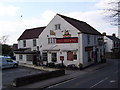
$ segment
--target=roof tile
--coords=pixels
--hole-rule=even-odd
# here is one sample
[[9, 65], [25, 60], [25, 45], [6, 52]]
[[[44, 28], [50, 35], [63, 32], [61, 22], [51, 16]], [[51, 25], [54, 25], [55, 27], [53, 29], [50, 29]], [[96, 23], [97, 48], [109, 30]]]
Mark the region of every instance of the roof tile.
[[31, 39], [38, 38], [39, 36], [45, 28], [46, 27], [37, 27], [39, 28], [26, 29], [23, 33], [18, 39], [18, 40]]
[[80, 32], [89, 34], [102, 35], [102, 34], [88, 24], [86, 22], [80, 21], [76, 19], [71, 18], [63, 15], [57, 14], [58, 15], [68, 22], [69, 23], [79, 30]]

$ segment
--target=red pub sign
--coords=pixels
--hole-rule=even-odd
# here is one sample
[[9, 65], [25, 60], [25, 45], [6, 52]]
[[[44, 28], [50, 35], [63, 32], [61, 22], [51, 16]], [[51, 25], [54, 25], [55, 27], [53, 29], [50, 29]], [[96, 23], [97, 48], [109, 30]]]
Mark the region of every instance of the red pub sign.
[[56, 38], [56, 43], [78, 43], [78, 38], [77, 37], [74, 37], [70, 38]]
[[64, 61], [64, 56], [60, 56], [60, 60], [63, 61]]

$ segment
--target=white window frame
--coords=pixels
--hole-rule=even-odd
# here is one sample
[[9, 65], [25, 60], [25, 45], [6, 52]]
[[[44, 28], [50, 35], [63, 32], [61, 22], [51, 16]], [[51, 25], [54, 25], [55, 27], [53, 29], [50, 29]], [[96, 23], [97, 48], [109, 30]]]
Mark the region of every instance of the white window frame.
[[23, 40], [23, 47], [26, 47], [26, 40]]
[[48, 44], [55, 44], [56, 42], [56, 38], [48, 38]]
[[35, 39], [33, 39], [33, 46], [37, 46], [37, 40]]
[[55, 30], [61, 30], [61, 24], [55, 24]]
[[19, 56], [19, 60], [22, 60], [23, 59], [23, 55], [20, 54]]

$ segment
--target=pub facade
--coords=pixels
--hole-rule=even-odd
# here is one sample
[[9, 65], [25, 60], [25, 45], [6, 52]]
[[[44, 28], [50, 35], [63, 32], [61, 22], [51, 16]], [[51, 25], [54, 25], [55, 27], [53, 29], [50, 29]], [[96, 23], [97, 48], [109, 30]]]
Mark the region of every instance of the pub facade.
[[101, 61], [101, 57], [104, 56], [104, 52], [103, 37], [99, 32], [92, 27], [86, 23], [82, 21], [81, 21], [68, 17], [58, 14], [51, 20], [51, 21], [47, 26], [39, 37], [39, 44], [41, 48], [40, 48], [43, 64], [51, 63], [52, 62], [55, 64], [63, 63], [66, 66], [73, 64], [79, 68], [81, 64], [84, 67], [94, 63], [100, 62]]
[[[57, 64], [62, 63], [66, 66], [73, 64], [78, 67], [79, 67], [82, 65], [84, 67], [94, 63], [100, 62], [102, 57], [104, 56], [104, 49], [103, 38], [102, 34], [85, 22], [74, 19], [63, 15], [57, 14], [56, 15], [50, 22], [41, 32], [37, 38], [37, 42], [35, 47], [34, 45], [34, 49], [31, 49], [29, 53], [35, 51], [39, 51], [39, 56], [37, 56], [40, 62], [40, 64], [47, 65], [48, 63], [52, 63]], [[22, 47], [23, 41], [23, 39], [19, 39], [18, 42], [20, 48], [33, 48], [31, 44], [31, 47], [28, 42], [29, 47]], [[18, 58], [17, 58], [19, 61], [19, 57], [20, 53], [22, 55], [20, 52], [15, 54]], [[26, 55], [25, 52], [22, 54]], [[30, 61], [33, 62], [33, 60]], [[31, 37], [30, 39], [32, 39]], [[25, 38], [24, 39], [25, 41]], [[34, 54], [35, 56], [35, 53]]]

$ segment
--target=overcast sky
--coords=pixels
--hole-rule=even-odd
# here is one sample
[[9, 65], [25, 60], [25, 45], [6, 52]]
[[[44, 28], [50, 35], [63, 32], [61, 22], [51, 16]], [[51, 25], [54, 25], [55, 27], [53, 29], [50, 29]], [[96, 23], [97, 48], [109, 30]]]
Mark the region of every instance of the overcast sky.
[[57, 13], [68, 16], [74, 18], [78, 19], [78, 20], [86, 22], [96, 29], [100, 32], [102, 33], [105, 32], [109, 35], [116, 33], [116, 37], [118, 34], [118, 32], [117, 27], [111, 25], [109, 19], [105, 16], [109, 15], [102, 10], [109, 7], [107, 3], [112, 0], [0, 0], [0, 38], [5, 35], [8, 35], [8, 39], [7, 44], [13, 45], [11, 44], [16, 43], [17, 43], [17, 40], [23, 32], [26, 29], [44, 26], [46, 26], [50, 21], [56, 14]]

